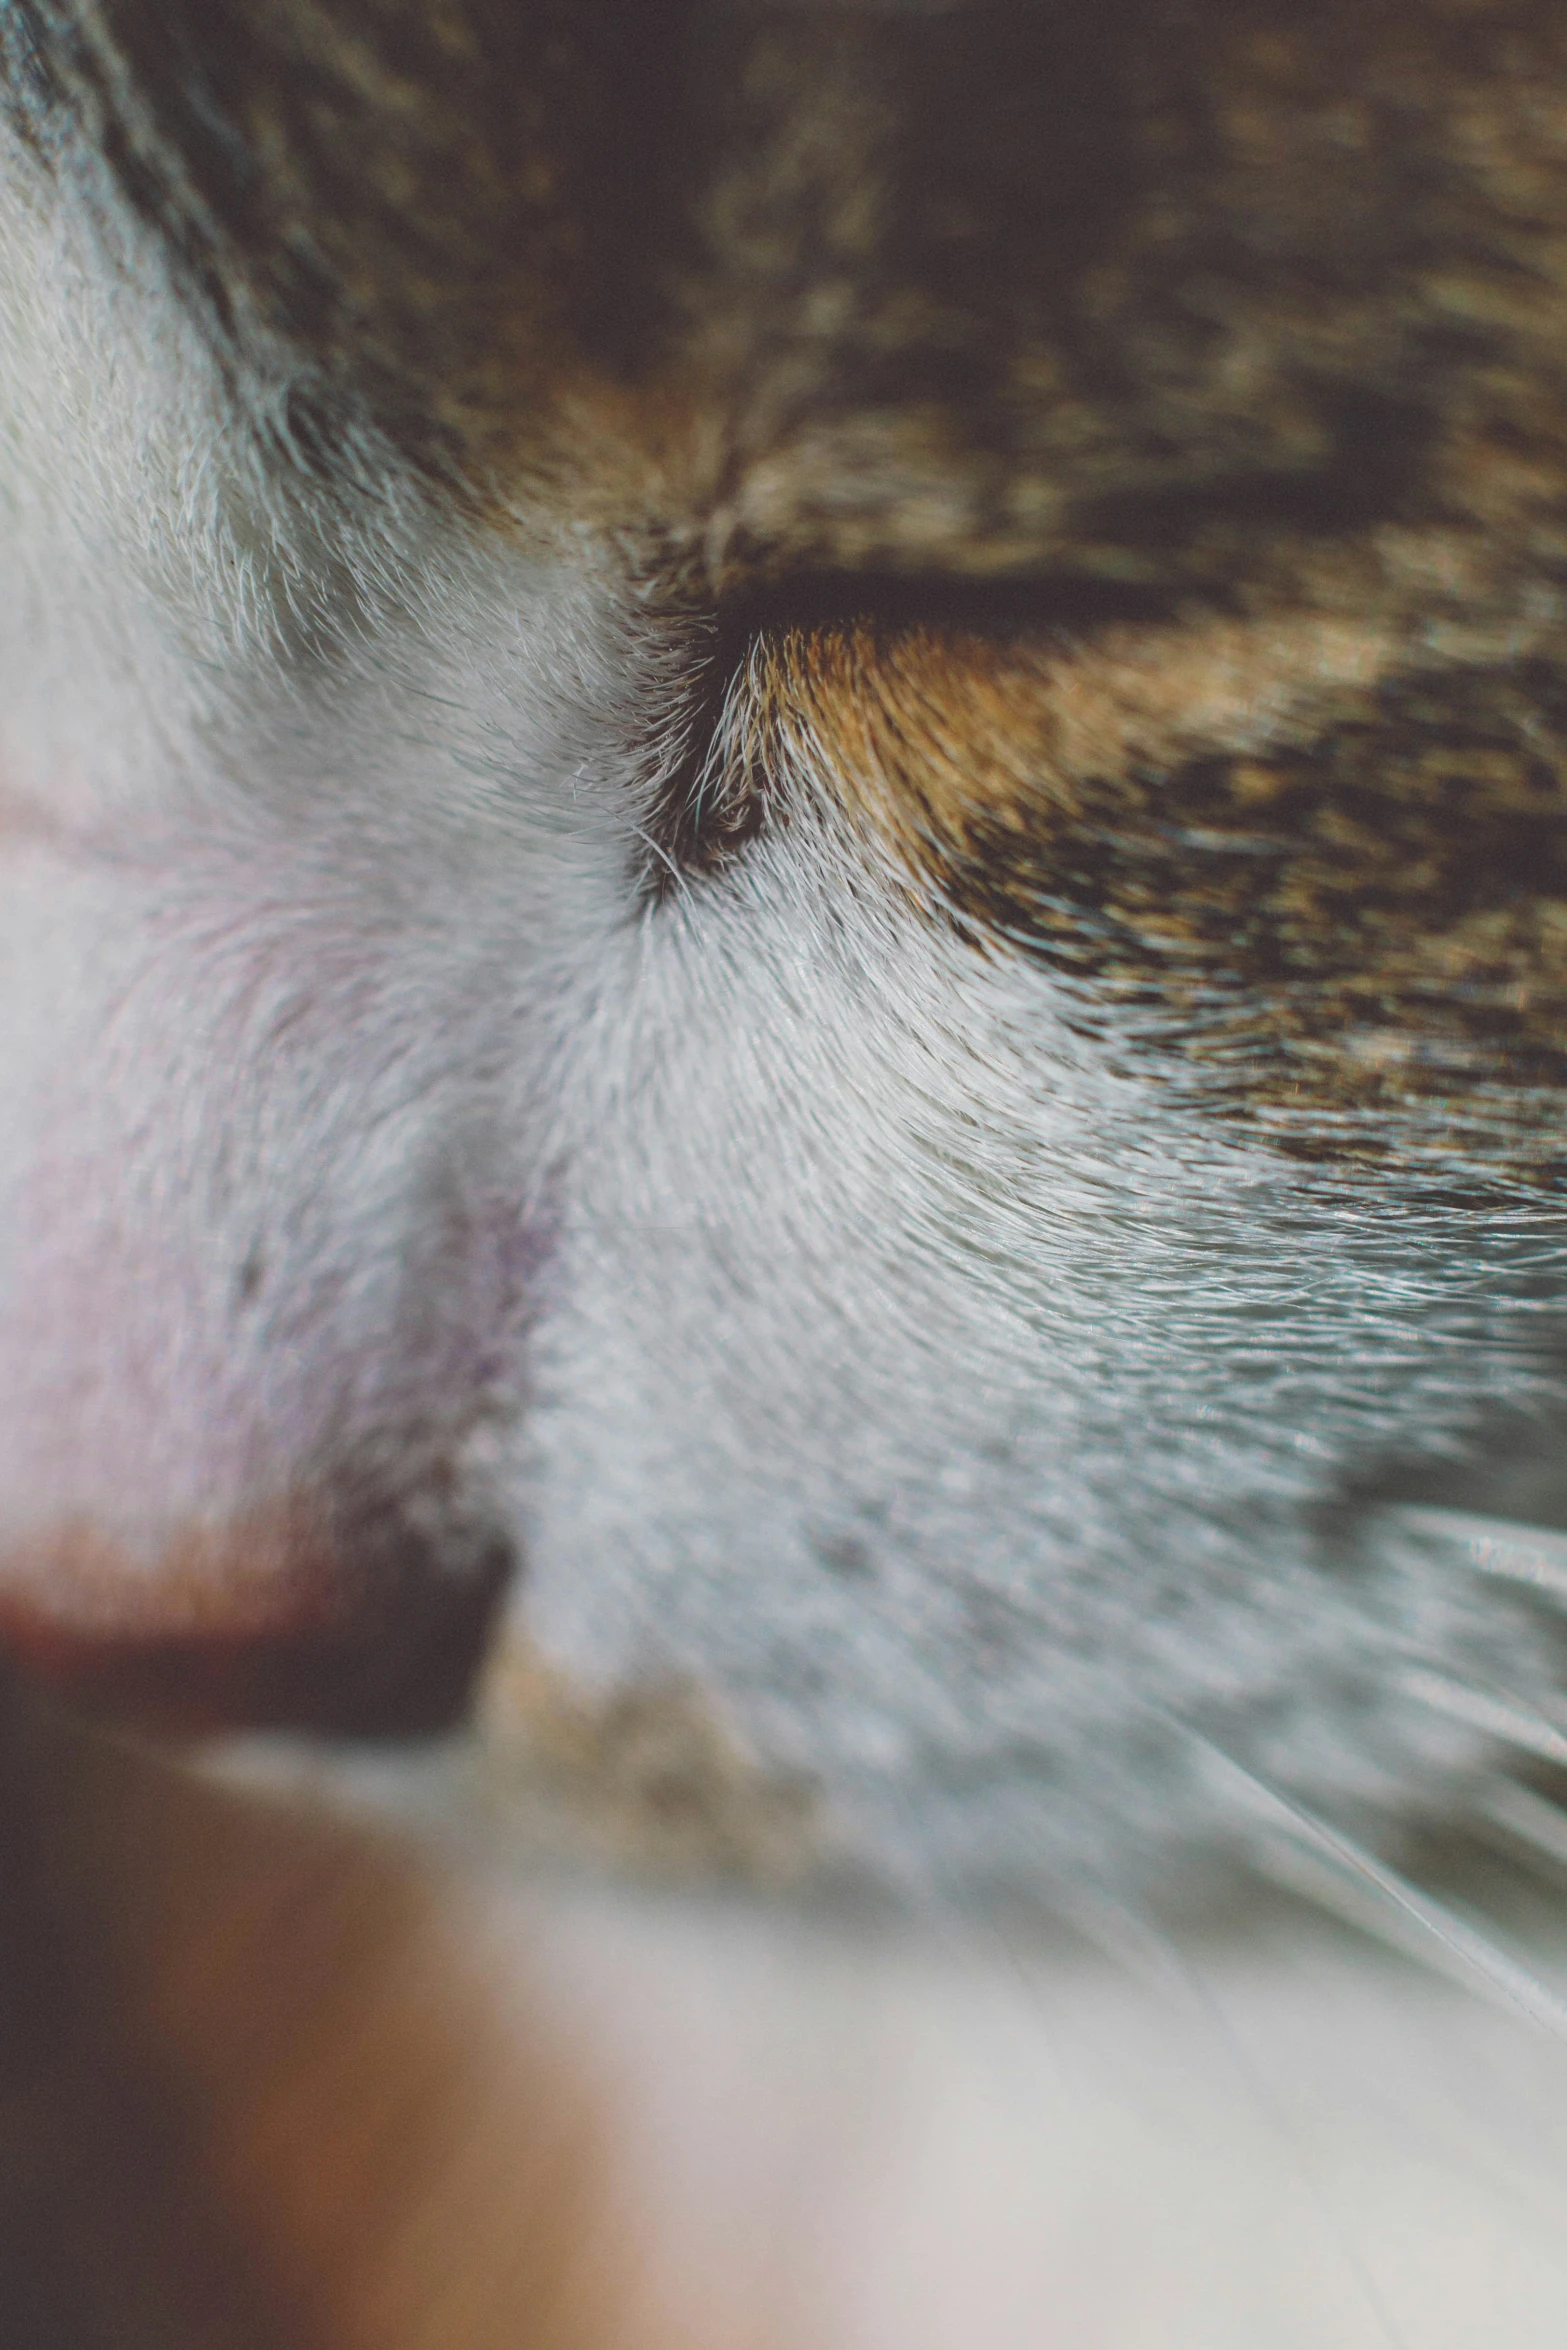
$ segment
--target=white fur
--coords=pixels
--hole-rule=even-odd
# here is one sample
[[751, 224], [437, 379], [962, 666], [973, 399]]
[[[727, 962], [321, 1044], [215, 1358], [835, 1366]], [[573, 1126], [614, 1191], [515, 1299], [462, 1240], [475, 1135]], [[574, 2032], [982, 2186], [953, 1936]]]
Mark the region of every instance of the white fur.
[[[1503, 1744], [1420, 1696], [1414, 1669], [1550, 1714], [1560, 1676], [1537, 1613], [1446, 1545], [1394, 1540], [1368, 1501], [1412, 1463], [1473, 1463], [1489, 1429], [1521, 1428], [1519, 1494], [1549, 1455], [1562, 1223], [1530, 1205], [1486, 1224], [1368, 1177], [1357, 1197], [1221, 1128], [1138, 1037], [1074, 1023], [1060, 979], [952, 936], [906, 900], [802, 773], [799, 815], [724, 877], [643, 902], [640, 834], [683, 646], [605, 551], [462, 525], [377, 456], [332, 500], [260, 457], [135, 239], [109, 252], [13, 159], [0, 281], [0, 929], [6, 956], [0, 1035], [0, 1527], [23, 1538], [76, 1511], [109, 1521], [149, 1572], [164, 1530], [372, 1460], [394, 1479], [455, 1462], [464, 1517], [502, 1528], [526, 1562], [515, 1602], [546, 1652], [589, 1686], [677, 1670], [696, 1679], [763, 1759], [820, 1781], [834, 1840], [872, 1872], [948, 1894], [1003, 1886], [1068, 1908], [1188, 1894], [1212, 1849], [1273, 1852], [1282, 1820], [1367, 1838], [1404, 1811], [1462, 1812], [1502, 1768]], [[1038, 2264], [991, 2333], [918, 2301], [907, 2213], [944, 2198], [962, 2097], [934, 2049], [972, 1995], [919, 1990], [898, 2092], [937, 2116], [935, 2191], [865, 2159], [905, 2215], [878, 2314], [833, 2321], [853, 2343], [1035, 2342], [1038, 2307], [1068, 2309], [1048, 2338], [1076, 2344], [1558, 2340], [1567, 2305], [1559, 2258], [1512, 2188], [1435, 2182], [1403, 2146], [1469, 2066], [1496, 2067], [1487, 2120], [1518, 2180], [1562, 2181], [1559, 2131], [1537, 2164], [1528, 2069], [1478, 2016], [1400, 2004], [1394, 2121], [1359, 2071], [1383, 1977], [1305, 1982], [1261, 1950], [1242, 1969], [1235, 2013], [1332, 2123], [1288, 2120], [1256, 2214], [1236, 2211], [1269, 2095], [1237, 2122], [1208, 2077], [1209, 2036], [1175, 2086], [1147, 2013], [1104, 2020], [1101, 1989], [1053, 1976], [1046, 2025], [1119, 2048], [1120, 2086], [1081, 2076], [1063, 2099], [981, 2101], [982, 2172], [1016, 2193], [1013, 2127], [1039, 2180], [1000, 2235]], [[1518, 2286], [1518, 2310], [1490, 2327], [1482, 2239]], [[1122, 2248], [1144, 2202], [1162, 2248], [1136, 2275]], [[1360, 2239], [1404, 2284], [1366, 2286]], [[265, 1259], [259, 1303], [240, 1305], [239, 1273]], [[1341, 2244], [1333, 2285], [1313, 2267], [1322, 2240]], [[1214, 2242], [1243, 2248], [1215, 2286]]]
[[[72, 1511], [105, 1512], [151, 1557], [161, 1528], [369, 1460], [416, 1465], [467, 1444], [467, 1512], [501, 1524], [527, 1562], [517, 1601], [544, 1647], [588, 1683], [682, 1671], [711, 1691], [766, 1760], [819, 1776], [846, 1839], [897, 1869], [1055, 1887], [1174, 1874], [1231, 1823], [1223, 1756], [1309, 1804], [1443, 1808], [1488, 1758], [1486, 1741], [1403, 1692], [1408, 1669], [1451, 1671], [1546, 1706], [1556, 1678], [1528, 1610], [1442, 1552], [1387, 1546], [1364, 1508], [1327, 1528], [1344, 1495], [1540, 1405], [1559, 1318], [1541, 1309], [1539, 1264], [1561, 1261], [1561, 1220], [1527, 1204], [1485, 1225], [1370, 1175], [1350, 1194], [1223, 1126], [1133, 1033], [1092, 1032], [1059, 977], [944, 931], [843, 831], [803, 773], [797, 815], [725, 878], [642, 902], [638, 831], [683, 642], [641, 615], [630, 579], [451, 519], [396, 474], [328, 496], [259, 457], [149, 265], [38, 217], [13, 237], [6, 396], [15, 542], [0, 761], [19, 820], [8, 866], [36, 976], [6, 1025], [33, 1148], [16, 1141], [0, 1518], [23, 1534]], [[69, 1020], [72, 1052], [44, 1078], [40, 1039]], [[255, 1305], [235, 1302], [243, 1265], [266, 1267]]]

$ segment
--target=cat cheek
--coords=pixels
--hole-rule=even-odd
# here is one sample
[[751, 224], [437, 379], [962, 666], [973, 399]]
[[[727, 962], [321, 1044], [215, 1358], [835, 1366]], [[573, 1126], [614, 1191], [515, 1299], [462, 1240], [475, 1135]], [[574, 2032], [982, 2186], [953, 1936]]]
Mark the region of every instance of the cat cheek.
[[[508, 1559], [467, 1467], [473, 1437], [509, 1400], [537, 1241], [450, 1143], [453, 1103], [416, 1071], [387, 1085], [396, 1053], [331, 1058], [309, 1018], [268, 1020], [261, 1044], [236, 1014], [281, 984], [263, 952], [242, 972], [148, 944], [132, 917], [101, 964], [94, 1000], [69, 1006], [47, 990], [7, 995], [6, 1061], [19, 1069], [22, 1031], [63, 1040], [53, 1068], [11, 1089], [0, 1250], [0, 1644], [88, 1697], [159, 1719], [307, 1722], [358, 1729], [424, 1726], [458, 1702]], [[55, 930], [71, 911], [69, 887], [54, 895]]]

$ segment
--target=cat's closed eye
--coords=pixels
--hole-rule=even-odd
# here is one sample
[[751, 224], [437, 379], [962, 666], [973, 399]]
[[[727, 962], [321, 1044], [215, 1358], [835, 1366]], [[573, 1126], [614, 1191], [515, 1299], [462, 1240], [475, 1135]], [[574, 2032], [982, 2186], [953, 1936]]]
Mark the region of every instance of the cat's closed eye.
[[1216, 1116], [1258, 1119], [1275, 1143], [1304, 1156], [1390, 1157], [1550, 1184], [1561, 1167], [1552, 1098], [1562, 1084], [1567, 876], [1563, 863], [1563, 671], [1545, 651], [1438, 662], [1403, 658], [1369, 626], [1270, 616], [1250, 623], [1190, 604], [1172, 616], [1147, 595], [1088, 581], [968, 583], [816, 579], [748, 601], [697, 640], [703, 689], [648, 819], [648, 882], [655, 895], [722, 870], [767, 827], [810, 820], [892, 859], [915, 900], [979, 948], [1026, 953], [1063, 975], [1082, 1019], [1125, 1013], [1183, 1081], [1203, 1085]]
[[[1301, 1902], [1557, 2035], [1567, 1665], [1567, 44], [1537, 0], [515, 6], [511, 0], [23, 0], [0, 12], [0, 1636], [77, 1703], [157, 1722], [453, 1742], [357, 1760], [284, 1745], [342, 1822], [383, 1800], [467, 1858], [401, 1892], [209, 1791], [22, 1712], [18, 1954], [37, 2012], [53, 2017], [48, 1861], [82, 1872], [82, 1916], [112, 1919], [119, 1886], [185, 1885], [190, 1947], [240, 1952], [220, 2020], [145, 1993], [153, 2074], [280, 2115], [253, 2175], [244, 2128], [215, 2204], [245, 2206], [252, 2174], [344, 2350], [403, 2350], [394, 2296], [312, 2234], [331, 2193], [292, 2198], [283, 2041], [245, 2077], [224, 2069], [276, 1929], [307, 2009], [314, 1931], [334, 1982], [455, 1920], [408, 2240], [457, 2242], [510, 1870], [583, 1867], [894, 1912], [990, 1948], [1014, 1930], [1090, 2040], [1101, 1986], [1125, 1966], [1169, 1989], [1217, 1952], [1291, 2050], [1335, 2037], [1338, 1997], [1279, 1954], [1326, 1947]], [[1074, 2257], [1068, 2187], [1079, 2142], [1115, 2247], [1085, 2284], [1080, 2340], [1173, 2343], [1174, 2230], [1126, 2307], [1145, 2176], [1177, 2212], [1192, 2106], [1130, 2125], [1097, 2089], [1058, 2130], [1046, 2096], [1017, 2125], [1049, 2173], [1044, 2283], [1018, 2289], [1028, 2350]], [[1388, 2154], [1340, 2061], [1326, 2137], [1393, 2181], [1364, 2268], [1388, 2274], [1407, 2188], [1415, 2339], [1458, 2343], [1475, 2301], [1429, 2281], [1476, 2195], [1445, 2202]], [[287, 1885], [366, 1886], [364, 1932], [302, 1894], [257, 1925], [221, 1824]], [[1512, 2176], [1560, 2178], [1513, 2088], [1479, 2100]], [[1209, 2279], [1190, 2338], [1273, 2338], [1290, 2291], [1269, 2272], [1263, 2323]], [[154, 1987], [181, 1955], [153, 1895], [124, 1895]], [[626, 1983], [658, 1982], [654, 1910], [626, 1891]], [[687, 1985], [751, 1964], [697, 1906]], [[820, 2022], [835, 1961], [773, 1918]], [[1161, 2078], [1157, 2030], [1111, 1999], [1139, 2084]], [[1344, 1957], [1348, 2046], [1385, 1978]]]

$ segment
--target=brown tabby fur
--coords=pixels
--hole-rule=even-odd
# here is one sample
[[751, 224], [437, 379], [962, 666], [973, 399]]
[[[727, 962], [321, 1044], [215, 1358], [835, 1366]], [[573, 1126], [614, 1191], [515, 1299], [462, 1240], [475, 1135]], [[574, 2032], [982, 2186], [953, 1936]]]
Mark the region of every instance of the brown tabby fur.
[[[1488, 1151], [1492, 1171], [1555, 1173], [1567, 998], [1567, 672], [1548, 654], [1567, 570], [1567, 20], [1553, 0], [1002, 0], [951, 15], [613, 0], [21, 0], [10, 29], [17, 110], [55, 169], [114, 179], [158, 232], [246, 401], [293, 458], [324, 473], [382, 436], [496, 527], [549, 542], [606, 535], [633, 554], [649, 598], [712, 636], [717, 687], [657, 821], [661, 851], [698, 880], [764, 823], [787, 822], [800, 742], [825, 742], [848, 785], [838, 817], [890, 853], [934, 921], [990, 926], [1162, 1016], [1202, 1000], [1213, 1015], [1175, 1043], [1220, 1106], [1302, 1152]], [[4, 1746], [0, 2224], [6, 2335], [33, 2350], [655, 2349], [665, 2338], [613, 2243], [594, 2089], [542, 2047], [491, 2064], [484, 1993], [466, 1978], [458, 1893], [329, 1823], [276, 1816], [16, 1706]]]

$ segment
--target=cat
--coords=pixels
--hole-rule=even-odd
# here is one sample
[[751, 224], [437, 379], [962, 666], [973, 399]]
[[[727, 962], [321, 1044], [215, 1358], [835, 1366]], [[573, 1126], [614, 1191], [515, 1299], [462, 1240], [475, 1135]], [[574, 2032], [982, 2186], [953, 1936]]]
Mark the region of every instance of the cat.
[[1169, 1952], [1279, 1881], [1559, 2035], [1549, 1958], [1515, 1954], [1504, 1909], [1548, 1945], [1562, 1848], [1567, 1014], [1567, 338], [1567, 31], [1534, 0], [1256, 0], [526, 7], [495, 0], [9, 0], [0, 297], [0, 880], [6, 960], [0, 1039], [0, 1620], [11, 1657], [82, 1704], [164, 1726], [413, 1737], [477, 1712], [485, 1766], [540, 1846], [960, 1920], [1025, 1915], [1118, 1952]]

